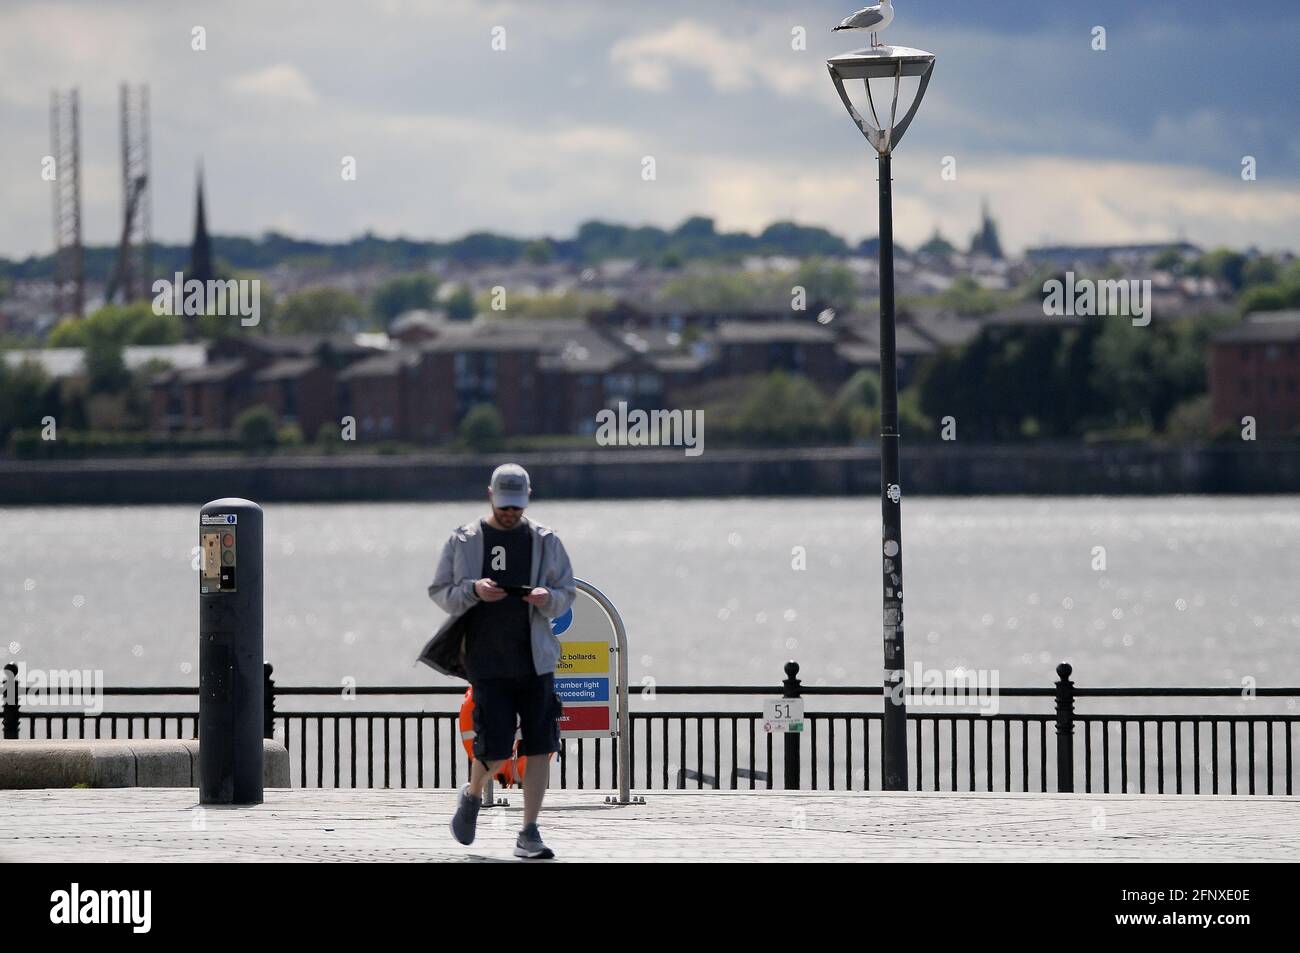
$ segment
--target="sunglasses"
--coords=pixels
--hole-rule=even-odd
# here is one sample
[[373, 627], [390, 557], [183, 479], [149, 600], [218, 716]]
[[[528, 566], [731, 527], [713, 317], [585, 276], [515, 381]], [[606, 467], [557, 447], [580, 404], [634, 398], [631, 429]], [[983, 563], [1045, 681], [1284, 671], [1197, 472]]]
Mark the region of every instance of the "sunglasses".
[[506, 512], [522, 512], [523, 507], [513, 506], [496, 507], [500, 510]]

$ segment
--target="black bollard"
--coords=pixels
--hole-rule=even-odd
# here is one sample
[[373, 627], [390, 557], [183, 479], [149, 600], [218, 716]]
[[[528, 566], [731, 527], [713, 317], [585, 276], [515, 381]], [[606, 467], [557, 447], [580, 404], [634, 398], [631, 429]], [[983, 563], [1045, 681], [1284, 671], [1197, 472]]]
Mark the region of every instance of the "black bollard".
[[263, 636], [263, 511], [257, 504], [244, 499], [228, 498], [207, 503], [200, 511], [200, 636], [199, 787], [201, 804], [260, 804], [263, 800], [264, 641]]

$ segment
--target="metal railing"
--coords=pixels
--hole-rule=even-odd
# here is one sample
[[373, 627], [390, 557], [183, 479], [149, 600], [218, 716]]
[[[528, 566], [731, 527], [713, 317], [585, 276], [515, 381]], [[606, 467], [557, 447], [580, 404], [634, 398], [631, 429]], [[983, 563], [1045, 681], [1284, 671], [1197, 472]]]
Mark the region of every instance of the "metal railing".
[[[1062, 663], [1052, 687], [998, 689], [997, 701], [1052, 709], [1048, 711], [933, 711], [914, 705], [908, 712], [909, 784], [912, 790], [1003, 792], [1294, 794], [1297, 780], [1293, 752], [1300, 688], [1079, 688], [1071, 681], [1072, 667]], [[781, 743], [762, 729], [763, 713], [755, 710], [663, 710], [671, 699], [700, 698], [883, 699], [881, 686], [809, 686], [800, 682], [798, 663], [787, 662], [783, 683], [751, 686], [659, 686], [634, 694], [629, 713], [631, 789], [744, 789], [879, 790], [880, 710], [806, 711], [803, 733], [786, 732]], [[455, 686], [301, 687], [276, 686], [270, 663], [265, 666], [265, 736], [283, 742], [290, 753], [292, 784], [303, 787], [454, 787], [468, 776], [469, 759], [459, 736], [458, 705], [464, 689]], [[10, 684], [18, 669], [7, 665], [3, 715], [3, 738], [194, 738], [199, 718], [193, 711], [126, 710], [97, 713], [20, 710]], [[568, 739], [552, 768], [554, 783], [563, 788], [619, 788], [617, 740]], [[1076, 702], [1124, 698], [1145, 707], [1171, 700], [1235, 701], [1238, 707], [1265, 707], [1274, 698], [1290, 712], [1180, 712], [1076, 713]], [[443, 710], [351, 707], [376, 696], [405, 699], [448, 697], [453, 703]], [[102, 689], [104, 697], [198, 697], [195, 687], [119, 687]], [[337, 707], [278, 712], [275, 705], [294, 699], [332, 700]], [[963, 699], [942, 694], [944, 707]]]

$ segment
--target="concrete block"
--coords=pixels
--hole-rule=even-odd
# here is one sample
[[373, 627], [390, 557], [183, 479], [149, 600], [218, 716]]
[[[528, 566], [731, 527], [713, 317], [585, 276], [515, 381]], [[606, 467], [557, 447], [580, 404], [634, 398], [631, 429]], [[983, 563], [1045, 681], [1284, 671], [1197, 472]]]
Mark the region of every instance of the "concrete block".
[[199, 784], [199, 743], [197, 739], [185, 739], [181, 742], [185, 747], [191, 757], [191, 770], [189, 780], [185, 786], [197, 788]]
[[[0, 740], [0, 790], [75, 787], [80, 785], [94, 788], [145, 787], [198, 788], [199, 741], [190, 739], [118, 740], [78, 740]], [[264, 787], [284, 788], [290, 787], [290, 754], [282, 743], [264, 738]]]
[[92, 787], [111, 787], [134, 786], [136, 778], [136, 759], [128, 741], [102, 741], [0, 740], [0, 789], [66, 788], [80, 785]]
[[[129, 742], [136, 758], [136, 775], [133, 784], [125, 786], [148, 787], [191, 787], [194, 770], [193, 757], [184, 740], [166, 739], [162, 740], [137, 740]], [[111, 785], [95, 785], [102, 787]]]
[[[270, 739], [263, 739], [264, 753], [264, 763], [263, 784], [265, 788], [290, 788], [290, 762], [289, 753], [283, 743]], [[199, 787], [199, 743], [196, 739], [184, 742], [191, 752], [193, 759], [193, 772], [190, 786]]]
[[291, 787], [290, 776], [290, 760], [289, 753], [284, 745], [271, 739], [264, 739], [264, 787], [271, 788], [287, 788]]

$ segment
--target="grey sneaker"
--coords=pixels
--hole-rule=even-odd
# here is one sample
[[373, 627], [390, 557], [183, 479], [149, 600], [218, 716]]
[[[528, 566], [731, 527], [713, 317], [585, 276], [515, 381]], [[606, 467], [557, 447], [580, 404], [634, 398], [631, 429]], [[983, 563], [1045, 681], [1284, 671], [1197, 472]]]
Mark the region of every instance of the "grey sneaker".
[[533, 860], [538, 859], [554, 859], [554, 854], [542, 841], [537, 824], [533, 823], [524, 827], [518, 834], [514, 855], [520, 858]]
[[463, 845], [472, 844], [475, 838], [478, 815], [482, 804], [481, 798], [476, 798], [469, 794], [469, 784], [461, 787], [458, 807], [450, 823], [450, 829], [455, 839]]

